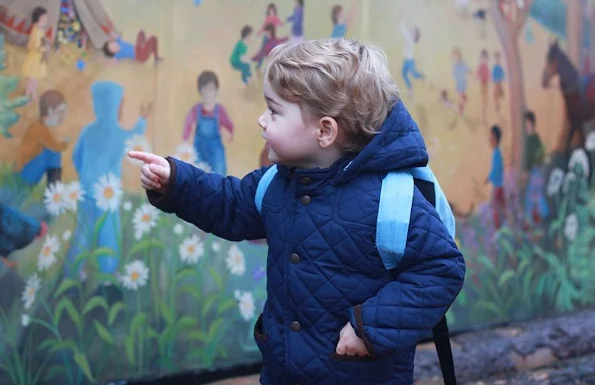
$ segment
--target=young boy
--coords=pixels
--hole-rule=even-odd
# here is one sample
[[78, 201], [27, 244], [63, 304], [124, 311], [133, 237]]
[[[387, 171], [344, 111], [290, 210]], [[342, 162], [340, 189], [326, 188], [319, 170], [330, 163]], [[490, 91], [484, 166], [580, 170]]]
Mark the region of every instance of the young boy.
[[504, 164], [500, 146], [502, 133], [500, 127], [496, 125], [491, 127], [490, 138], [490, 145], [493, 149], [491, 171], [485, 183], [492, 183], [492, 206], [494, 225], [496, 229], [499, 229], [504, 219], [505, 209], [504, 174]]
[[213, 171], [226, 176], [227, 169], [226, 164], [225, 149], [222, 142], [222, 133], [228, 142], [233, 139], [233, 132], [234, 126], [225, 108], [218, 103], [219, 83], [219, 79], [215, 72], [211, 71], [202, 71], [197, 78], [197, 85], [198, 91], [202, 99], [200, 103], [195, 104], [188, 113], [185, 120], [182, 139], [185, 142], [189, 141], [193, 129], [195, 129], [194, 141], [193, 144], [200, 161], [207, 163]]
[[248, 38], [249, 38], [253, 31], [252, 26], [247, 25], [242, 28], [240, 35], [242, 35], [240, 39], [236, 44], [231, 55], [230, 59], [230, 63], [233, 68], [241, 72], [242, 81], [245, 85], [248, 83], [252, 75], [250, 65], [249, 63], [242, 61], [242, 57], [247, 53], [248, 49], [246, 42]]
[[345, 384], [408, 385], [413, 384], [413, 363], [416, 345], [437, 324], [462, 288], [465, 270], [463, 257], [433, 207], [416, 188], [402, 192], [412, 195], [412, 207], [405, 251], [394, 269], [386, 270], [376, 247], [376, 225], [382, 181], [389, 171], [427, 165], [428, 156], [421, 133], [398, 96], [397, 88], [390, 76], [385, 55], [380, 49], [348, 39], [323, 39], [275, 48], [268, 59], [263, 95], [269, 108], [257, 119], [268, 146], [268, 159], [278, 167], [260, 207], [255, 202], [257, 186], [267, 168], [256, 170], [241, 179], [210, 174], [178, 160], [134, 151], [130, 156], [143, 161], [141, 180], [151, 203], [165, 212], [172, 213], [206, 231], [232, 241], [266, 238], [269, 244], [267, 290], [267, 302], [255, 325], [254, 336], [265, 361], [260, 380], [265, 385], [290, 384]]
[[549, 215], [549, 209], [544, 189], [545, 172], [544, 169], [544, 162], [546, 154], [546, 150], [537, 131], [535, 126], [536, 120], [534, 112], [529, 110], [524, 113], [526, 133], [525, 148], [524, 179], [528, 180], [526, 192], [525, 209], [525, 216], [528, 223], [534, 224], [538, 224]]

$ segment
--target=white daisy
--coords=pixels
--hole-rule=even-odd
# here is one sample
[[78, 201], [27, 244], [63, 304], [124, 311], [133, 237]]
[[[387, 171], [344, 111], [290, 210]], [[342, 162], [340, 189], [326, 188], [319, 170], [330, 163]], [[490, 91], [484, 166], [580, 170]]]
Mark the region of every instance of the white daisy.
[[595, 131], [591, 131], [587, 136], [585, 143], [585, 147], [587, 151], [595, 151]]
[[25, 314], [22, 314], [21, 321], [21, 323], [23, 327], [27, 327], [30, 323], [30, 319], [29, 315]]
[[237, 290], [234, 292], [234, 296], [238, 302], [238, 305], [241, 317], [246, 321], [249, 321], [254, 318], [256, 309], [253, 296], [251, 292], [242, 292]]
[[146, 286], [149, 274], [149, 268], [140, 260], [135, 260], [125, 266], [125, 273], [119, 278], [125, 288], [132, 290], [136, 290], [141, 287]]
[[196, 235], [192, 235], [192, 236], [185, 239], [179, 247], [180, 259], [185, 263], [190, 264], [194, 264], [198, 262], [200, 258], [204, 255], [204, 245], [202, 241]]
[[549, 197], [556, 195], [559, 191], [563, 181], [564, 177], [564, 173], [561, 168], [556, 168], [551, 172], [547, 187], [547, 193]]
[[572, 241], [576, 238], [578, 231], [579, 224], [577, 215], [574, 212], [566, 217], [565, 221], [564, 234], [568, 240]]
[[135, 233], [135, 237], [138, 241], [146, 234], [150, 232], [150, 230], [156, 226], [159, 212], [155, 207], [150, 204], [147, 203], [143, 204], [135, 211], [133, 219], [133, 224]]
[[65, 241], [71, 240], [70, 239], [72, 235], [72, 232], [69, 230], [65, 230], [63, 233], [62, 238]]
[[47, 270], [49, 268], [57, 261], [56, 254], [60, 248], [60, 244], [56, 236], [51, 235], [47, 235], [38, 257], [37, 267], [41, 271]]
[[221, 244], [217, 241], [214, 241], [211, 246], [211, 247], [214, 252], [219, 252], [221, 248]]
[[[125, 154], [131, 151], [148, 152], [152, 152], [152, 147], [150, 143], [147, 138], [143, 135], [134, 135], [127, 140], [125, 144]], [[137, 165], [142, 164], [142, 162], [127, 156], [125, 158], [131, 163]]]
[[74, 181], [69, 184], [65, 186], [65, 204], [66, 208], [74, 211], [77, 207], [78, 203], [83, 200], [85, 194], [79, 182], [78, 181]]
[[182, 224], [178, 223], [173, 227], [173, 229], [174, 233], [178, 235], [182, 234], [184, 229]]
[[240, 276], [244, 274], [246, 269], [245, 260], [244, 256], [242, 252], [237, 245], [238, 244], [233, 244], [228, 251], [228, 256], [226, 259], [226, 263], [228, 268], [232, 274]]
[[66, 204], [65, 187], [63, 183], [59, 182], [55, 182], [47, 187], [44, 193], [44, 203], [47, 210], [50, 214], [54, 216], [58, 216], [64, 212], [66, 208]]
[[182, 143], [176, 147], [174, 153], [174, 157], [180, 160], [190, 164], [197, 164], [198, 158], [196, 151], [192, 145], [188, 143]]
[[207, 163], [200, 161], [196, 164], [196, 167], [208, 173], [212, 172], [212, 168]]
[[123, 203], [122, 208], [126, 211], [131, 211], [133, 206], [132, 203], [133, 202], [127, 201]]
[[119, 207], [123, 192], [121, 182], [116, 176], [111, 173], [102, 176], [94, 186], [94, 197], [99, 208], [105, 211], [116, 211]]
[[568, 166], [569, 171], [578, 172], [574, 169], [578, 165], [580, 165], [582, 174], [580, 176], [587, 178], [590, 172], [589, 161], [587, 153], [581, 148], [577, 148], [579, 149], [574, 150], [571, 156], [569, 161]]
[[33, 303], [36, 297], [36, 295], [40, 288], [41, 284], [40, 279], [36, 273], [32, 274], [27, 280], [25, 289], [22, 295], [22, 300], [24, 303], [24, 308], [29, 309]]

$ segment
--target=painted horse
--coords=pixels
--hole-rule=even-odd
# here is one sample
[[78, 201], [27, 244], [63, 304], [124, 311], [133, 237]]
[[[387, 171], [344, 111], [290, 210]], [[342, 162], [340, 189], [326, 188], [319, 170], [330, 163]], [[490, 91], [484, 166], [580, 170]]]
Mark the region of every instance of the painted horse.
[[595, 118], [595, 74], [581, 75], [564, 52], [560, 48], [557, 39], [550, 44], [546, 59], [546, 64], [542, 76], [542, 84], [543, 88], [549, 87], [551, 79], [558, 74], [560, 87], [565, 102], [566, 114], [570, 124], [570, 130], [567, 134], [564, 151], [567, 157], [570, 151], [570, 148], [574, 135], [578, 134], [581, 141], [584, 145], [585, 140], [585, 136], [582, 128], [584, 123]]

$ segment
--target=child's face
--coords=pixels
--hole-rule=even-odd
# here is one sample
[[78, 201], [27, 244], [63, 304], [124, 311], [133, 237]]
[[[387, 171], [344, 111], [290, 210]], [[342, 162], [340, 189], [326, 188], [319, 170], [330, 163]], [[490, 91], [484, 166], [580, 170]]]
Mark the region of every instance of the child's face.
[[109, 42], [107, 47], [110, 53], [111, 52], [113, 54], [117, 54], [120, 50], [120, 45], [115, 41], [111, 41]]
[[534, 125], [531, 121], [527, 119], [525, 122], [526, 132], [529, 134], [533, 134], [535, 133], [535, 129]]
[[337, 12], [337, 24], [343, 24], [345, 21], [344, 17], [344, 13], [342, 9]]
[[495, 135], [494, 134], [490, 134], [490, 138], [489, 139], [490, 145], [492, 148], [496, 148], [498, 144], [498, 142]]
[[500, 54], [495, 54], [494, 57], [494, 61], [497, 63], [501, 62], [500, 61]]
[[270, 162], [282, 164], [289, 166], [307, 168], [313, 161], [320, 150], [317, 138], [318, 127], [316, 123], [308, 123], [304, 121], [301, 108], [298, 104], [289, 102], [282, 99], [273, 91], [268, 81], [264, 81], [264, 94], [268, 109], [259, 117], [258, 122], [262, 129], [262, 136], [266, 140], [268, 149], [268, 158]]
[[47, 14], [43, 14], [39, 19], [37, 24], [41, 27], [45, 27], [47, 24], [48, 17]]
[[49, 108], [47, 116], [44, 118], [44, 122], [47, 127], [55, 127], [61, 125], [64, 120], [67, 107], [66, 103], [63, 103], [58, 106], [54, 108]]
[[218, 90], [217, 86], [213, 83], [209, 83], [202, 87], [199, 91], [200, 94], [204, 103], [208, 105], [212, 104], [216, 104], [218, 95]]

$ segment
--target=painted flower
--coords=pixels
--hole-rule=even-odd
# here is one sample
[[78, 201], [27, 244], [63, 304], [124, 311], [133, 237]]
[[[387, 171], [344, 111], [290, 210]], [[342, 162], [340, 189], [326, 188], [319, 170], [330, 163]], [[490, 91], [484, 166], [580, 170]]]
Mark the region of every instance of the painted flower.
[[125, 266], [125, 272], [121, 277], [120, 275], [120, 280], [125, 288], [132, 290], [137, 290], [147, 284], [149, 273], [149, 268], [140, 260], [134, 260]]
[[578, 232], [579, 223], [578, 222], [578, 218], [575, 212], [566, 217], [565, 221], [564, 234], [569, 241], [573, 241], [576, 237]]
[[213, 241], [211, 245], [211, 249], [215, 252], [219, 252], [221, 249], [221, 244], [217, 241]]
[[44, 193], [44, 204], [47, 210], [50, 214], [54, 216], [58, 216], [64, 212], [67, 206], [66, 203], [65, 187], [63, 183], [59, 182], [55, 182], [47, 187]]
[[182, 143], [175, 148], [174, 153], [174, 157], [184, 162], [191, 164], [197, 164], [198, 158], [196, 151], [192, 145], [188, 143]]
[[548, 196], [552, 197], [558, 193], [562, 184], [564, 177], [564, 173], [561, 168], [556, 168], [551, 172], [547, 187], [547, 192]]
[[72, 235], [72, 234], [71, 230], [65, 230], [62, 235], [62, 239], [65, 241], [69, 241]]
[[256, 309], [253, 296], [251, 292], [244, 292], [237, 290], [234, 293], [234, 297], [238, 302], [238, 306], [240, 313], [241, 317], [246, 321], [250, 321], [254, 318]]
[[579, 176], [587, 178], [590, 173], [589, 161], [588, 156], [584, 149], [580, 148], [574, 150], [571, 156], [569, 161], [568, 166], [569, 171], [579, 172], [575, 169], [579, 164], [581, 169], [582, 174]]
[[[147, 138], [143, 135], [134, 135], [127, 140], [125, 144], [125, 154], [131, 151], [148, 152], [152, 152], [152, 147], [150, 143]], [[143, 163], [136, 159], [127, 156], [125, 157], [131, 164], [138, 165]]]
[[155, 207], [150, 204], [146, 203], [140, 206], [134, 213], [133, 222], [136, 240], [139, 240], [152, 229], [156, 226], [159, 212]]
[[175, 226], [174, 224], [173, 230], [175, 234], [180, 235], [183, 233], [184, 228], [182, 224], [178, 223]]
[[587, 151], [595, 151], [595, 131], [591, 131], [587, 136], [585, 143], [585, 147]]
[[123, 203], [122, 208], [126, 211], [131, 211], [133, 206], [132, 203], [133, 202], [127, 201]]
[[102, 176], [94, 186], [95, 199], [99, 208], [105, 211], [115, 212], [119, 208], [123, 192], [121, 182], [116, 176], [111, 173]]
[[226, 259], [226, 263], [228, 268], [232, 274], [240, 276], [244, 274], [246, 269], [245, 260], [243, 253], [235, 243], [228, 249], [228, 255]]
[[22, 314], [21, 321], [21, 323], [23, 327], [27, 327], [30, 323], [30, 319], [29, 315], [25, 314]]
[[40, 271], [46, 270], [52, 266], [57, 260], [56, 255], [60, 248], [60, 244], [56, 236], [48, 235], [45, 239], [38, 257], [37, 266]]
[[40, 291], [41, 281], [38, 275], [35, 273], [27, 279], [26, 286], [22, 295], [22, 300], [24, 303], [24, 308], [29, 309], [32, 305], [35, 300], [37, 292]]
[[204, 245], [202, 241], [196, 235], [192, 235], [192, 236], [185, 239], [179, 247], [180, 258], [184, 263], [191, 264], [196, 264], [199, 260], [204, 254]]
[[65, 186], [65, 205], [67, 209], [73, 210], [73, 211], [77, 209], [78, 202], [81, 202], [84, 198], [85, 193], [82, 188], [78, 181], [74, 181], [69, 184]]

